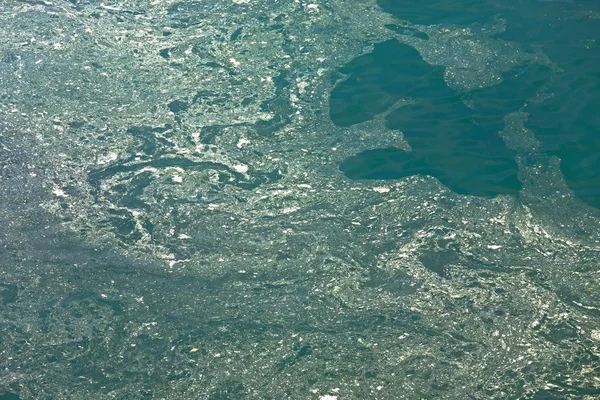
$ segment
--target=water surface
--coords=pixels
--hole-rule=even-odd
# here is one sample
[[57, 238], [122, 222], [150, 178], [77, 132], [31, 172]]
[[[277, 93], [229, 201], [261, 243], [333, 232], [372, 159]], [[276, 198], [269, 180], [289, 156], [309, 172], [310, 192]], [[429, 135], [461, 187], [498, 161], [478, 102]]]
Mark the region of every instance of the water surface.
[[332, 1], [309, 3], [262, 0], [151, 2], [82, 0], [43, 2], [4, 0], [0, 5], [0, 396], [4, 399], [409, 399], [594, 399], [600, 394], [600, 289], [598, 283], [600, 232], [598, 189], [598, 5], [591, 1]]

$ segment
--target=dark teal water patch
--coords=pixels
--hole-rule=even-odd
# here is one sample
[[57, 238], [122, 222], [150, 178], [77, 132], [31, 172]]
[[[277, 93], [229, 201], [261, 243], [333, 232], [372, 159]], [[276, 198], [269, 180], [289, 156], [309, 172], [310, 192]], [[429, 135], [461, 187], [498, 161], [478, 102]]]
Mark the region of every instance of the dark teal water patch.
[[531, 114], [525, 126], [531, 129], [542, 143], [542, 151], [561, 158], [561, 169], [569, 186], [579, 198], [592, 206], [600, 208], [600, 113], [600, 70], [598, 66], [600, 62], [600, 19], [590, 17], [590, 13], [598, 9], [598, 2], [591, 4], [587, 11], [578, 6], [579, 1], [572, 4], [547, 4], [543, 7], [527, 9], [525, 14], [530, 18], [513, 16], [506, 32], [501, 37], [510, 40], [519, 40], [526, 45], [542, 49], [561, 69], [548, 87], [548, 92], [553, 96], [538, 104], [530, 104], [526, 110]]
[[417, 50], [409, 46], [402, 44], [395, 40], [390, 40], [382, 43], [376, 44], [373, 52], [355, 59], [340, 69], [341, 73], [349, 75], [348, 79], [336, 85], [330, 96], [330, 117], [336, 126], [349, 126], [372, 119], [375, 115], [385, 112], [388, 108], [401, 98], [443, 98], [457, 95], [445, 83], [443, 79], [443, 67], [432, 67], [423, 60]]
[[520, 183], [516, 176], [516, 168], [510, 160], [496, 159], [479, 159], [475, 157], [455, 157], [451, 155], [437, 159], [393, 148], [366, 151], [346, 159], [340, 165], [340, 170], [351, 179], [396, 179], [417, 174], [434, 176], [456, 193], [488, 197], [494, 196], [500, 193], [505, 194], [516, 194], [520, 189]]
[[456, 0], [427, 0], [418, 2], [407, 0], [378, 0], [378, 4], [387, 12], [395, 15], [404, 20], [408, 20], [412, 22], [425, 25], [434, 24], [469, 24], [481, 21], [496, 15], [510, 6], [510, 2], [487, 1], [473, 0], [457, 2]]
[[[600, 20], [592, 16], [598, 12], [598, 2], [594, 0], [517, 0], [502, 2], [490, 1], [425, 0], [417, 3], [403, 0], [378, 0], [379, 6], [403, 20], [426, 25], [443, 23], [460, 24], [481, 23], [499, 17], [506, 20], [506, 31], [495, 35], [499, 39], [517, 43], [527, 51], [541, 50], [562, 70], [552, 79], [548, 81], [547, 93], [552, 95], [540, 104], [528, 104], [525, 110], [530, 115], [526, 125], [542, 143], [541, 151], [561, 158], [561, 169], [568, 185], [580, 199], [592, 206], [600, 208], [600, 141], [598, 137], [600, 130], [600, 117], [597, 112], [600, 108], [600, 72], [597, 67], [600, 63]], [[417, 35], [404, 27], [389, 27], [405, 35]]]
[[473, 23], [480, 23], [498, 16], [503, 17], [507, 15], [535, 23], [543, 20], [544, 13], [550, 10], [563, 11], [565, 7], [590, 6], [597, 6], [597, 0], [506, 0], [501, 2], [494, 0], [470, 0], [466, 1], [448, 0], [425, 0], [416, 2], [411, 0], [378, 0], [379, 6], [385, 11], [394, 15], [403, 20], [407, 20], [413, 23], [426, 25], [435, 24], [460, 24], [467, 25]]
[[334, 123], [341, 126], [348, 126], [368, 120], [383, 112], [400, 99], [417, 99], [417, 103], [399, 108], [388, 116], [388, 128], [402, 131], [412, 150], [409, 154], [395, 148], [366, 151], [341, 163], [340, 168], [350, 179], [395, 179], [416, 174], [432, 175], [457, 193], [481, 196], [493, 196], [499, 194], [516, 194], [520, 189], [514, 152], [508, 148], [498, 134], [503, 129], [505, 114], [520, 110], [528, 99], [536, 95], [550, 77], [550, 68], [538, 65], [525, 65], [505, 75], [501, 84], [464, 94], [458, 93], [448, 87], [443, 78], [444, 68], [430, 65], [424, 61], [416, 50], [394, 40], [378, 44], [370, 55], [361, 56], [340, 70], [350, 77], [336, 86], [331, 95], [331, 117]]

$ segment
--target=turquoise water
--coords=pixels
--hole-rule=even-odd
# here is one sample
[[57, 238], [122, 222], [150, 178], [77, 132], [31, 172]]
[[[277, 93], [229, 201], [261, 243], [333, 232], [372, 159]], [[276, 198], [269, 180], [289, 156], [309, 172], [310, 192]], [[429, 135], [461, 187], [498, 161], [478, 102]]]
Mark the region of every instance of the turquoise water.
[[[584, 3], [515, 1], [509, 2], [426, 2], [380, 1], [381, 8], [417, 24], [474, 23], [494, 18], [505, 18], [508, 22], [506, 31], [493, 36], [499, 40], [518, 41], [525, 51], [542, 51], [554, 65], [521, 65], [505, 72], [501, 83], [491, 87], [463, 91], [450, 89], [443, 80], [444, 67], [427, 65], [414, 48], [392, 41], [378, 45], [373, 52], [355, 60], [342, 68], [341, 72], [350, 75], [349, 79], [338, 85], [332, 93], [330, 114], [335, 124], [346, 126], [367, 120], [384, 111], [400, 98], [421, 98], [419, 104], [399, 110], [388, 116], [387, 126], [402, 131], [413, 151], [409, 153], [390, 150], [369, 151], [342, 164], [341, 168], [351, 179], [394, 179], [419, 173], [433, 175], [456, 192], [480, 196], [517, 193], [520, 188], [514, 154], [497, 135], [503, 129], [503, 116], [510, 112], [525, 111], [530, 115], [525, 126], [535, 132], [541, 143], [539, 150], [559, 157], [567, 183], [579, 198], [594, 207], [600, 207], [599, 121], [600, 73], [597, 66], [600, 59], [598, 36], [600, 29], [598, 21], [579, 8]], [[547, 97], [541, 102], [536, 98], [541, 92]], [[564, 16], [570, 11], [574, 13], [569, 17]]]
[[265, 0], [191, 1], [3, 0], [0, 9], [0, 400], [57, 399], [312, 399], [319, 400], [406, 399], [596, 399], [600, 394], [600, 193], [599, 139], [600, 9], [597, 0], [470, 0], [466, 1], [332, 0], [309, 2]]
[[[431, 67], [425, 63], [415, 49], [394, 40], [377, 46], [372, 54], [355, 61], [361, 67], [355, 72], [350, 65], [342, 72], [351, 74], [349, 79], [336, 87], [331, 96], [331, 115], [334, 123], [346, 126], [369, 119], [385, 110], [401, 98], [419, 98], [419, 103], [403, 107], [388, 116], [386, 126], [402, 131], [412, 150], [408, 152], [395, 151], [391, 149], [371, 150], [342, 162], [341, 168], [350, 178], [393, 179], [419, 174], [433, 175], [457, 193], [481, 196], [492, 196], [500, 194], [516, 194], [520, 189], [514, 152], [509, 149], [498, 134], [504, 126], [503, 118], [505, 114], [519, 110], [525, 99], [533, 96], [545, 82], [540, 75], [548, 72], [541, 68], [535, 68], [512, 79], [507, 79], [500, 85], [470, 92], [468, 99], [476, 105], [471, 109], [465, 103], [462, 95], [448, 87], [443, 79], [444, 67]], [[372, 108], [371, 113], [362, 107]], [[368, 101], [369, 97], [378, 100]]]

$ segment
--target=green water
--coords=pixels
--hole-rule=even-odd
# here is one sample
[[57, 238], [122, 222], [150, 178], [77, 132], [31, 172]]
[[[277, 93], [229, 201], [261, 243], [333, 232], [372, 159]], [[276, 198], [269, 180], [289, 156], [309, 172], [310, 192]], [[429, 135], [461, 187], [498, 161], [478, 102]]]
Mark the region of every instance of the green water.
[[[394, 40], [377, 46], [373, 53], [355, 61], [355, 65], [361, 66], [355, 72], [352, 64], [342, 71], [350, 74], [350, 78], [336, 87], [331, 96], [331, 113], [334, 124], [349, 125], [368, 119], [384, 111], [401, 98], [417, 98], [420, 102], [399, 109], [388, 116], [386, 126], [402, 131], [412, 150], [408, 152], [395, 151], [391, 149], [371, 150], [344, 161], [340, 167], [350, 178], [394, 179], [417, 174], [433, 175], [457, 193], [490, 196], [500, 194], [516, 194], [520, 189], [514, 152], [507, 148], [498, 133], [504, 126], [503, 118], [505, 114], [519, 110], [523, 103], [522, 99], [532, 97], [544, 82], [542, 74], [548, 72], [541, 68], [534, 68], [512, 79], [507, 79], [500, 85], [470, 92], [469, 99], [476, 105], [471, 108], [467, 107], [461, 95], [448, 87], [443, 78], [444, 69], [433, 67], [423, 61], [416, 50]], [[364, 110], [365, 105], [373, 110]]]
[[[392, 41], [377, 45], [372, 53], [356, 59], [341, 69], [349, 78], [337, 86], [331, 95], [331, 118], [337, 125], [346, 126], [365, 121], [382, 112], [400, 99], [418, 98], [418, 104], [402, 108], [387, 116], [387, 127], [402, 131], [413, 152], [395, 151], [391, 149], [371, 150], [347, 160], [339, 166], [351, 179], [394, 179], [415, 174], [433, 175], [456, 192], [481, 196], [518, 193], [520, 186], [517, 175], [516, 155], [499, 137], [505, 114], [517, 111], [527, 112], [529, 117], [525, 126], [535, 132], [541, 143], [537, 150], [555, 155], [561, 159], [561, 168], [569, 186], [580, 199], [595, 207], [600, 207], [600, 120], [598, 114], [600, 107], [600, 46], [598, 39], [600, 24], [597, 19], [587, 18], [587, 13], [579, 10], [581, 3], [516, 1], [508, 2], [426, 2], [381, 1], [380, 5], [387, 11], [418, 24], [447, 23], [454, 24], [478, 22], [490, 18], [506, 18], [508, 29], [492, 37], [505, 41], [518, 40], [524, 51], [541, 51], [553, 62], [552, 66], [526, 63], [504, 72], [499, 84], [481, 89], [455, 90], [449, 88], [443, 78], [444, 67], [428, 65], [414, 48]], [[590, 1], [588, 13], [595, 9]], [[570, 17], [564, 17], [568, 11], [574, 12]]]
[[600, 396], [600, 223], [598, 147], [600, 9], [596, 0], [421, 1], [329, 0], [310, 2], [271, 0], [190, 1], [2, 0], [0, 8], [0, 400], [77, 399], [337, 400], [596, 399]]

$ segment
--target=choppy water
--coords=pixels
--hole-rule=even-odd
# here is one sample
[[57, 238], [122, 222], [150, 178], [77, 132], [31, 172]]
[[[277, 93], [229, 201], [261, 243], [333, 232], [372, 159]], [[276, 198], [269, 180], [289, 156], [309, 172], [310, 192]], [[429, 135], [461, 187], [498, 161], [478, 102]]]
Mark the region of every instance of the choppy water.
[[0, 12], [0, 399], [422, 399], [592, 399], [600, 396], [600, 180], [599, 155], [600, 9], [595, 1], [321, 1], [317, 2], [241, 0], [225, 1], [3, 1]]

